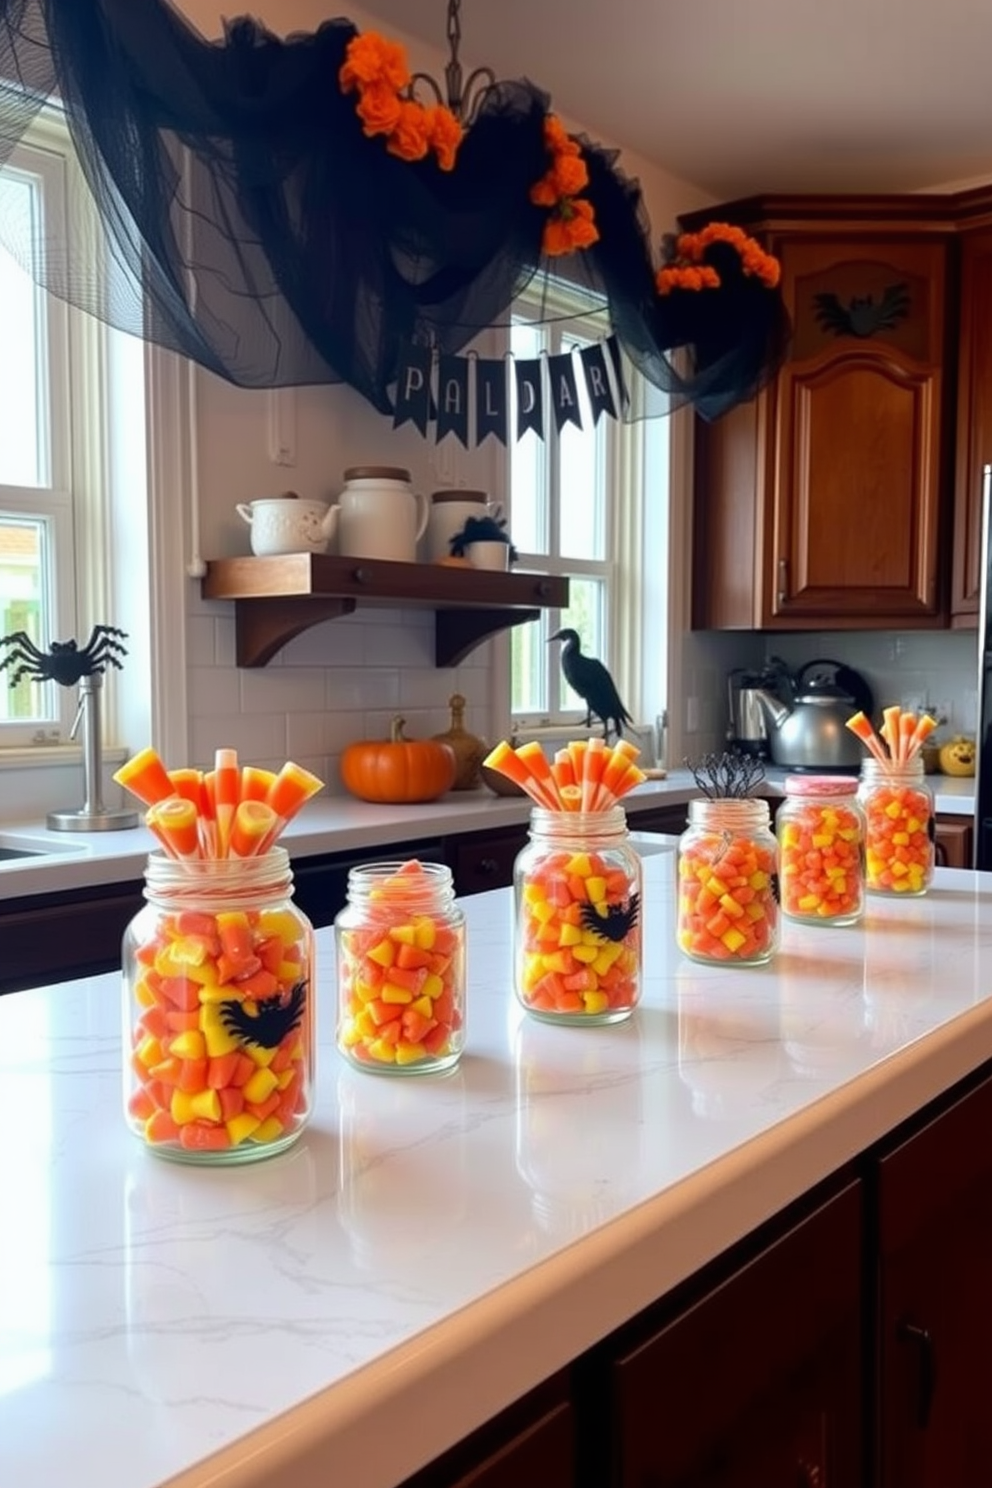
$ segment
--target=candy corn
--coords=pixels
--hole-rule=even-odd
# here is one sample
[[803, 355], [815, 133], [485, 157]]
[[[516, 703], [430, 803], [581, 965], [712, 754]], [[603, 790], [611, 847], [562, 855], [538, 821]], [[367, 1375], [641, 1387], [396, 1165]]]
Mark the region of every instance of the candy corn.
[[606, 810], [615, 805], [632, 788], [647, 778], [634, 762], [639, 752], [635, 746], [621, 739], [612, 748], [596, 737], [586, 741], [573, 741], [564, 749], [557, 751], [552, 762], [548, 761], [539, 743], [530, 741], [514, 749], [504, 740], [490, 752], [483, 763], [517, 783], [542, 809], [588, 812]]
[[189, 767], [168, 771], [154, 749], [148, 746], [117, 770], [114, 779], [149, 807], [144, 820], [169, 855], [177, 860], [252, 857], [267, 852], [304, 803], [324, 787], [319, 778], [290, 760], [278, 773], [251, 766], [240, 767], [235, 749], [224, 748], [216, 750], [214, 769], [204, 772]]

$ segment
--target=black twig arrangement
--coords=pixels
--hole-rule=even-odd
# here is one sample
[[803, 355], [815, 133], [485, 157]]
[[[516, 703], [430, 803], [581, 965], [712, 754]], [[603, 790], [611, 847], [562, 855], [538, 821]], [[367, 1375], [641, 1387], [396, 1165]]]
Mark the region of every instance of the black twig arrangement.
[[697, 761], [686, 759], [683, 764], [689, 769], [698, 788], [709, 799], [743, 799], [752, 795], [755, 787], [765, 779], [764, 763], [752, 756], [725, 752], [721, 754], [709, 753], [704, 755]]
[[505, 528], [505, 519], [486, 516], [478, 518], [469, 517], [462, 529], [450, 539], [452, 556], [463, 557], [468, 546], [477, 542], [502, 542], [509, 546], [509, 556], [511, 563], [516, 561], [518, 554]]

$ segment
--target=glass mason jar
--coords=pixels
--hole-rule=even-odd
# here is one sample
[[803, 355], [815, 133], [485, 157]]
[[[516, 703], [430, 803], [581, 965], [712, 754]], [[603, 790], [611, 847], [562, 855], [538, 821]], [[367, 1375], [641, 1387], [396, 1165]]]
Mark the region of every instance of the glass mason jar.
[[859, 796], [866, 818], [866, 887], [870, 893], [917, 896], [925, 893], [932, 879], [935, 860], [935, 827], [933, 794], [925, 776], [922, 755], [918, 754], [908, 762], [899, 765], [868, 758], [862, 764]]
[[808, 923], [838, 926], [854, 923], [863, 914], [865, 817], [857, 797], [859, 782], [856, 777], [791, 774], [785, 779], [785, 799], [779, 807], [776, 820], [782, 912], [788, 917]]
[[771, 827], [767, 800], [752, 798], [699, 798], [689, 802], [689, 824], [678, 844], [678, 876], [677, 938], [680, 949], [690, 958], [704, 963], [757, 964], [768, 962], [779, 946], [779, 919], [776, 839]]
[[342, 1055], [354, 1066], [383, 1074], [408, 1075], [438, 1072], [456, 1065], [464, 1045], [466, 946], [464, 913], [455, 901], [451, 870], [443, 864], [386, 862], [355, 866], [348, 875], [348, 902], [335, 919], [339, 994], [337, 1044]]
[[531, 810], [529, 841], [514, 863], [514, 985], [519, 1002], [533, 1016], [552, 1023], [579, 1025], [611, 1023], [628, 1018], [641, 997], [641, 940], [642, 864], [629, 839], [624, 809], [619, 804], [603, 811]]
[[125, 1047], [131, 1051], [125, 1066], [125, 1103], [128, 1125], [155, 1153], [191, 1163], [226, 1164], [255, 1161], [286, 1149], [300, 1136], [311, 1114], [314, 1070], [314, 943], [311, 923], [292, 901], [292, 877], [287, 850], [277, 846], [256, 858], [188, 861], [151, 853], [145, 870], [145, 904], [125, 930], [122, 951]]

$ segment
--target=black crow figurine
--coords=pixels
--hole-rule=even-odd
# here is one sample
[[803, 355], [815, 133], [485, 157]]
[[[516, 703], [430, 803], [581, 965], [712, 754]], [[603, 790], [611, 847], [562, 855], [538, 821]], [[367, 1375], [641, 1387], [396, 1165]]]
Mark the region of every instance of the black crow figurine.
[[562, 640], [561, 664], [564, 677], [571, 688], [582, 698], [586, 705], [586, 727], [590, 727], [593, 714], [603, 723], [605, 740], [609, 743], [611, 722], [618, 738], [623, 735], [623, 724], [633, 721], [621, 701], [610, 673], [602, 662], [582, 654], [580, 637], [574, 629], [564, 628], [549, 636], [549, 641]]

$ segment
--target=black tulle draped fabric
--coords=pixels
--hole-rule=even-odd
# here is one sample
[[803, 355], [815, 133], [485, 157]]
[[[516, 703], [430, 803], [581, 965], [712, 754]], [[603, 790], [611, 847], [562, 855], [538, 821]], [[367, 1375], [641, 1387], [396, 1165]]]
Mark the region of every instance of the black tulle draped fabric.
[[337, 76], [356, 27], [342, 19], [282, 40], [248, 16], [230, 21], [219, 41], [206, 40], [167, 0], [0, 0], [0, 158], [6, 158], [46, 99], [60, 99], [111, 247], [110, 271], [99, 275], [52, 242], [33, 253], [36, 271], [50, 289], [117, 326], [181, 353], [237, 385], [255, 388], [345, 382], [384, 412], [390, 410], [401, 349], [410, 342], [457, 353], [485, 327], [507, 323], [512, 299], [534, 278], [566, 264], [569, 277], [606, 296], [605, 326], [659, 397], [652, 411], [689, 400], [708, 418], [753, 395], [782, 360], [789, 330], [780, 295], [746, 274], [735, 251], [714, 245], [721, 289], [658, 296], [654, 283], [657, 255], [637, 184], [624, 176], [613, 153], [582, 139], [599, 241], [558, 261], [541, 255], [546, 209], [533, 205], [528, 194], [547, 168], [543, 129], [551, 100], [525, 80], [494, 87], [461, 144], [454, 170], [443, 172], [432, 158], [412, 163], [389, 154], [381, 137], [365, 137], [352, 95], [342, 92]]

